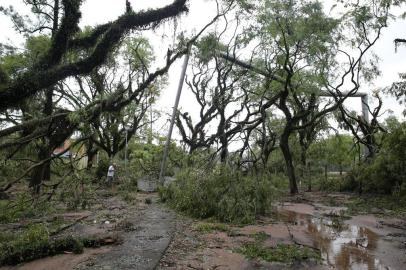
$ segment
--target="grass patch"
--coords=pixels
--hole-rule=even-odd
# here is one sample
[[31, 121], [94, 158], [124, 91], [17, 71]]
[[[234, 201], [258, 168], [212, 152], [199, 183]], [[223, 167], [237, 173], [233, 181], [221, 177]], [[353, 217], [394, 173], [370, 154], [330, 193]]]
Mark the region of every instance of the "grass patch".
[[137, 181], [131, 178], [129, 179], [124, 178], [121, 183], [120, 182], [117, 186], [117, 192], [120, 197], [126, 202], [131, 204], [136, 202], [137, 192]]
[[370, 196], [365, 196], [353, 198], [344, 204], [347, 208], [346, 213], [347, 215], [370, 214], [381, 216], [404, 217], [406, 214], [406, 196], [372, 196], [368, 195]]
[[319, 261], [321, 260], [320, 254], [314, 250], [306, 247], [302, 247], [295, 245], [279, 244], [274, 248], [264, 247], [258, 240], [253, 243], [247, 243], [237, 250], [240, 253], [251, 259], [255, 258], [270, 262], [279, 262], [291, 264], [296, 261], [300, 261], [312, 259]]
[[264, 246], [264, 241], [270, 237], [270, 236], [264, 232], [259, 232], [251, 236], [254, 238], [254, 242], [246, 243], [235, 251], [242, 254], [250, 259], [259, 259], [270, 262], [280, 262], [290, 264], [294, 263], [296, 261], [310, 260], [311, 259], [318, 261], [321, 261], [321, 257], [320, 253], [313, 249], [296, 245], [280, 244], [273, 248]]
[[253, 235], [252, 236], [257, 242], [261, 243], [263, 242], [270, 237], [267, 233], [263, 232], [258, 232]]
[[216, 231], [225, 232], [229, 232], [231, 231], [229, 227], [225, 224], [219, 223], [200, 223], [196, 225], [195, 224], [194, 229], [200, 232], [209, 233]]

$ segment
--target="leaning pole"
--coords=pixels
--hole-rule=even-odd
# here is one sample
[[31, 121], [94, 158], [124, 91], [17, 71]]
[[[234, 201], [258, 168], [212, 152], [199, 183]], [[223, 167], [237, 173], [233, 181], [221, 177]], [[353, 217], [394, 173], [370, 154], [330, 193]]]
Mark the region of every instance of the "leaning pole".
[[164, 179], [167, 160], [168, 153], [174, 125], [177, 111], [181, 94], [186, 74], [189, 58], [189, 50], [185, 56], [183, 64], [179, 82], [177, 93], [173, 110], [169, 129], [168, 134], [166, 140], [163, 156], [161, 163], [160, 173], [159, 178], [160, 183], [162, 184], [164, 183]]

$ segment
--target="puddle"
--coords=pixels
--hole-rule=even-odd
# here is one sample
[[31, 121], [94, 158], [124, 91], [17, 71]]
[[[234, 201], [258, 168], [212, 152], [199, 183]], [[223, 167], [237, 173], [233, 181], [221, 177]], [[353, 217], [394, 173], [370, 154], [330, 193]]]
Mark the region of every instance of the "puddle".
[[[342, 218], [334, 216], [328, 217], [322, 216], [317, 213], [300, 213], [293, 211], [291, 205], [288, 210], [281, 207], [277, 210], [277, 220], [282, 221], [290, 227], [294, 228], [301, 227], [302, 233], [309, 235], [313, 242], [312, 246], [317, 247], [321, 252], [324, 262], [335, 269], [346, 270], [390, 270], [394, 269], [383, 263], [376, 255], [376, 253], [383, 253], [378, 250], [382, 240], [380, 235], [368, 228], [355, 225], [345, 221]], [[293, 234], [294, 238], [297, 235]]]

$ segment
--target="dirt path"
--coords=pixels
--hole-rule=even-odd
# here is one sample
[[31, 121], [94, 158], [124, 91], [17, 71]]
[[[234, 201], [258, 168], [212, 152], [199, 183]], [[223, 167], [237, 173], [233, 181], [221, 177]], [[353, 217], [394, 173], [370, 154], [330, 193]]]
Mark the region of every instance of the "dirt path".
[[66, 254], [58, 255], [41, 259], [15, 266], [0, 267], [0, 270], [101, 270], [121, 270], [132, 269], [139, 270], [155, 268], [170, 243], [175, 228], [174, 223], [177, 215], [159, 203], [157, 194], [137, 194], [137, 204], [127, 204], [117, 197], [109, 197], [101, 200], [100, 205], [96, 206], [91, 212], [81, 213], [70, 213], [65, 215], [72, 216], [86, 214], [88, 217], [62, 233], [65, 234], [79, 236], [88, 236], [114, 234], [122, 239], [122, 244], [114, 246], [106, 246], [99, 248], [89, 249], [85, 249], [83, 253], [78, 255], [72, 254]]
[[138, 212], [132, 217], [126, 219], [135, 225], [134, 230], [127, 232], [122, 235], [124, 242], [123, 244], [115, 247], [107, 253], [102, 254], [92, 258], [90, 262], [87, 262], [85, 266], [81, 266], [77, 269], [86, 270], [109, 270], [117, 269], [124, 270], [131, 269], [135, 270], [154, 269], [163, 255], [171, 240], [174, 230], [174, 224], [175, 214], [171, 211], [166, 209], [158, 204], [156, 195], [151, 195], [151, 204], [146, 205], [145, 209]]

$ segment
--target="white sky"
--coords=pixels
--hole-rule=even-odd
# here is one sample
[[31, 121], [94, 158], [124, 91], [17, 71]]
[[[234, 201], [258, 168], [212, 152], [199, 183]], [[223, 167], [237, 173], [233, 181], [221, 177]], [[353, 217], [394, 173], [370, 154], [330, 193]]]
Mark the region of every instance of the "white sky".
[[[403, 19], [395, 22], [391, 22], [388, 28], [384, 29], [382, 36], [373, 49], [381, 59], [379, 66], [383, 75], [372, 82], [370, 86], [361, 88], [363, 92], [369, 92], [378, 87], [382, 87], [387, 86], [398, 79], [398, 72], [406, 72], [406, 68], [404, 65], [406, 57], [406, 47], [400, 47], [396, 54], [393, 39], [406, 36], [406, 23]], [[88, 25], [94, 25], [107, 22], [116, 18], [124, 12], [125, 8], [125, 0], [85, 0], [81, 10], [82, 14], [81, 26]], [[216, 12], [216, 5], [214, 1], [210, 0], [189, 0], [190, 12], [182, 17], [178, 24], [178, 33], [182, 30], [194, 31], [192, 29], [200, 29], [210, 21], [214, 16]], [[180, 68], [182, 61], [178, 61], [171, 68], [169, 72], [169, 83], [167, 88], [162, 91], [161, 96], [156, 106], [161, 110], [171, 112], [179, 78]], [[168, 45], [172, 43], [174, 28], [173, 23], [167, 23], [155, 33], [150, 31], [146, 33], [155, 49], [157, 56], [163, 55], [167, 51]], [[23, 41], [12, 29], [12, 25], [8, 18], [4, 16], [0, 16], [0, 42], [5, 42], [9, 39], [13, 44]], [[160, 7], [170, 3], [170, 0], [131, 0], [132, 5], [135, 10]], [[187, 111], [192, 111], [196, 109], [193, 102], [192, 94], [185, 87], [180, 102], [180, 107]], [[393, 110], [396, 116], [400, 116], [405, 107], [395, 102], [393, 98], [385, 98], [385, 109]], [[11, 4], [15, 6], [17, 10], [27, 10], [21, 0], [0, 0], [0, 5], [7, 6]], [[352, 108], [360, 110], [360, 100], [353, 98], [353, 100], [347, 101], [347, 105]], [[398, 14], [402, 13], [401, 10], [394, 10], [393, 13]], [[164, 121], [167, 115], [161, 115]], [[166, 36], [162, 37], [164, 32]]]

